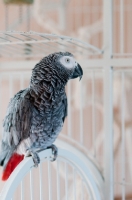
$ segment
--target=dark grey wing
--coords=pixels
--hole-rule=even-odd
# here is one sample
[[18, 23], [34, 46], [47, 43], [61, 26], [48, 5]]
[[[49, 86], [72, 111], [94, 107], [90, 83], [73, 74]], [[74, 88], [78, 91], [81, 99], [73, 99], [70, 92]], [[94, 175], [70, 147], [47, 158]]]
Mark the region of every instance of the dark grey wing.
[[68, 112], [68, 104], [66, 94], [65, 97], [63, 100], [64, 108], [64, 112], [63, 121], [64, 123], [66, 116], [67, 118]]
[[14, 98], [12, 98], [9, 104], [5, 118], [3, 124], [3, 131], [2, 142], [3, 142], [10, 147], [15, 148], [20, 142], [22, 140], [28, 137], [29, 135], [30, 127], [32, 112], [31, 104], [30, 99], [29, 89], [24, 89], [26, 90], [22, 90], [15, 95]]

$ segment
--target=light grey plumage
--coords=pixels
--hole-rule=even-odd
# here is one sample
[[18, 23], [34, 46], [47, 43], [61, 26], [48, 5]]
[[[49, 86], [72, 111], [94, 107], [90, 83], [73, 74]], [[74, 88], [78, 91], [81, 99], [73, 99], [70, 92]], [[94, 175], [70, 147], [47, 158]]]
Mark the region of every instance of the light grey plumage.
[[[30, 82], [30, 87], [20, 91], [12, 98], [9, 104], [5, 118], [3, 124], [3, 133], [1, 145], [0, 160], [0, 165], [3, 165], [5, 168], [11, 157], [14, 152], [25, 155], [27, 154], [36, 155], [35, 152], [39, 149], [45, 149], [51, 146], [55, 140], [62, 129], [65, 118], [67, 115], [67, 99], [65, 91], [65, 86], [69, 79], [78, 77], [78, 76], [82, 77], [83, 73], [81, 68], [79, 64], [77, 64], [71, 53], [65, 52], [58, 52], [50, 55], [44, 58], [36, 65], [32, 71], [32, 74]], [[34, 162], [39, 163], [38, 156], [34, 157]]]

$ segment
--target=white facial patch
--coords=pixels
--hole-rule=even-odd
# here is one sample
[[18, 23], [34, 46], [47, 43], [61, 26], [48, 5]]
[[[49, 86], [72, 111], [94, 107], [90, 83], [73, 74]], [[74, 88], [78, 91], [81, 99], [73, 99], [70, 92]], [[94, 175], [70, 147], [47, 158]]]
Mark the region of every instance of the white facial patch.
[[65, 67], [69, 69], [74, 68], [78, 65], [77, 64], [74, 58], [69, 56], [64, 56], [60, 58], [60, 63]]

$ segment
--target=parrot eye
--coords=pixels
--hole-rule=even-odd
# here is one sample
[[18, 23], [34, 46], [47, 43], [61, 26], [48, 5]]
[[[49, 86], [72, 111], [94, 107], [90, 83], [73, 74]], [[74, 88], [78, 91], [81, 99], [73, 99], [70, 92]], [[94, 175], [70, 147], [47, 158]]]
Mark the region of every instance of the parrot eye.
[[65, 59], [66, 63], [70, 63], [70, 59], [68, 58]]

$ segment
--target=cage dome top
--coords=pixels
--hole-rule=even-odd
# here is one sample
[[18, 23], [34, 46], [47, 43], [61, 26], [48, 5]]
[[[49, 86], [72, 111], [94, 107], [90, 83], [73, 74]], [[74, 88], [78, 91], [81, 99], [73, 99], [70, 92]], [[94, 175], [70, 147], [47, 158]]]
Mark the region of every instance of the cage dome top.
[[40, 33], [29, 31], [31, 32], [23, 32], [7, 31], [5, 32], [0, 32], [0, 59], [8, 58], [12, 59], [21, 58], [33, 58], [31, 59], [37, 58], [41, 58], [47, 55], [56, 51], [68, 51], [74, 54], [75, 56], [80, 58], [80, 59], [84, 57], [88, 58], [91, 56], [97, 57], [101, 56], [102, 52], [102, 50], [94, 46], [80, 40], [66, 36], [61, 36], [53, 34]]

